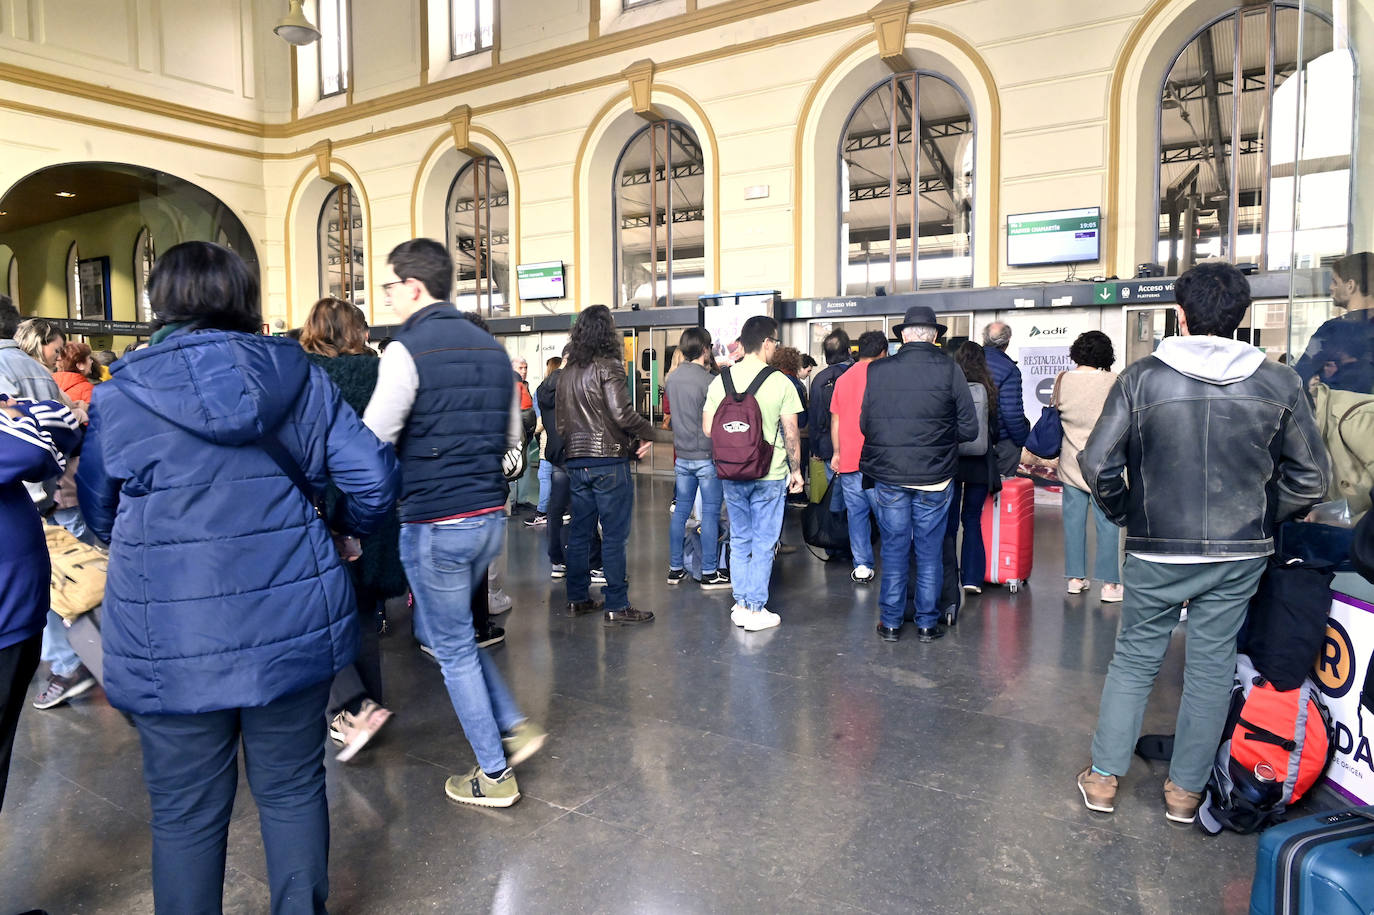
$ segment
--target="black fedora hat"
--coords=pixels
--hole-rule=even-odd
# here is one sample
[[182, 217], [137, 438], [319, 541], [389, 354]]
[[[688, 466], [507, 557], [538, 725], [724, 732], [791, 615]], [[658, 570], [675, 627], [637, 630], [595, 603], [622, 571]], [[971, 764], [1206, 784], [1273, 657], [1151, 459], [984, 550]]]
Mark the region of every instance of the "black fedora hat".
[[938, 322], [936, 314], [933, 309], [928, 306], [917, 305], [908, 308], [905, 313], [903, 323], [897, 325], [892, 328], [893, 335], [899, 340], [904, 329], [911, 326], [931, 326], [936, 328], [939, 336], [945, 335], [948, 330], [947, 326]]

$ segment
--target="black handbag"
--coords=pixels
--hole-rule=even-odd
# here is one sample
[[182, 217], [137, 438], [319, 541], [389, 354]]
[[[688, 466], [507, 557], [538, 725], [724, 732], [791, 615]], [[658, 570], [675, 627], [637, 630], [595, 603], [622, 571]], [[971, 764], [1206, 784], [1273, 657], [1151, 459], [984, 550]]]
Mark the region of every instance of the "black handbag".
[[835, 489], [841, 483], [837, 472], [832, 476], [820, 501], [816, 503], [808, 504], [803, 511], [802, 525], [804, 541], [813, 548], [835, 551], [849, 548], [850, 542], [846, 509], [835, 511], [831, 509], [832, 499]]

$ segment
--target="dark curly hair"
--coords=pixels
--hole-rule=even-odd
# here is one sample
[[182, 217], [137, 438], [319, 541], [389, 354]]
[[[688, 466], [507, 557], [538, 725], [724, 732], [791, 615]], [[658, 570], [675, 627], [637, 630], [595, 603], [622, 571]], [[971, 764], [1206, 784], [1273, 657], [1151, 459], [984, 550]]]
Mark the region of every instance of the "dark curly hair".
[[598, 358], [612, 359], [618, 362], [623, 360], [623, 338], [617, 329], [611, 311], [604, 305], [592, 305], [579, 314], [571, 330], [567, 365], [588, 365]]
[[1094, 330], [1081, 333], [1071, 346], [1069, 356], [1076, 365], [1109, 370], [1115, 360], [1113, 346], [1109, 337], [1103, 332]]
[[772, 365], [779, 369], [785, 375], [796, 377], [801, 367], [801, 353], [796, 349], [789, 346], [780, 346], [775, 349], [772, 361]]
[[1193, 335], [1232, 336], [1251, 303], [1251, 291], [1247, 278], [1233, 265], [1219, 261], [1208, 261], [1197, 265], [1186, 272], [1175, 281], [1175, 298], [1186, 316], [1188, 332]]

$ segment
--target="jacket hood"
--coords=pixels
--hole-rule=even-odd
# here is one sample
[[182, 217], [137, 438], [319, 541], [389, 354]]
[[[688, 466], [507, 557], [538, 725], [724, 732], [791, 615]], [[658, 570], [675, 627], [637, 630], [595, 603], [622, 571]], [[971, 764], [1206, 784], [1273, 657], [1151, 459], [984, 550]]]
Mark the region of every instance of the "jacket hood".
[[1238, 340], [1214, 336], [1177, 336], [1165, 338], [1154, 352], [1154, 356], [1185, 376], [1213, 384], [1230, 384], [1245, 380], [1254, 374], [1265, 361], [1265, 354], [1256, 347]]
[[310, 365], [297, 342], [287, 339], [224, 331], [177, 332], [165, 340], [115, 362], [110, 383], [134, 401], [195, 436], [218, 445], [237, 446], [253, 442], [280, 424], [309, 379]]

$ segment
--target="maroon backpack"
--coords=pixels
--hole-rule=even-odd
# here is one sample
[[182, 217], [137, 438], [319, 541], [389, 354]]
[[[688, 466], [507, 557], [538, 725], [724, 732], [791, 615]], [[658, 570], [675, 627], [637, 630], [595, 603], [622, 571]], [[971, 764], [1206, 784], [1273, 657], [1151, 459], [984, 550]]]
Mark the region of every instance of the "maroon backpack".
[[751, 481], [760, 479], [767, 475], [772, 465], [774, 448], [771, 434], [764, 435], [761, 410], [755, 395], [763, 384], [777, 369], [765, 366], [742, 394], [733, 385], [730, 369], [726, 369], [721, 376], [726, 395], [715, 412], [710, 433], [713, 460], [720, 479], [735, 481]]

